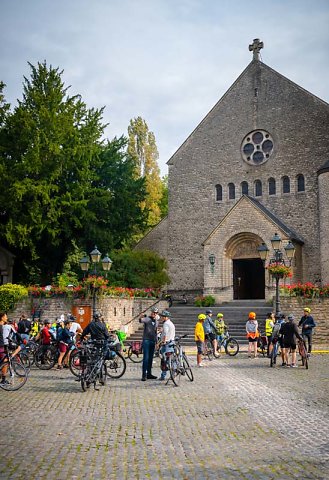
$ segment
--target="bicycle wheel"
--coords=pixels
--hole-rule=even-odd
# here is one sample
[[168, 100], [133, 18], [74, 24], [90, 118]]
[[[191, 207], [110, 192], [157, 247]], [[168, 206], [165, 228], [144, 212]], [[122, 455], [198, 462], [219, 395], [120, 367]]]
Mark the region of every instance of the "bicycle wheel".
[[82, 367], [81, 369], [80, 358], [80, 352], [81, 351], [77, 350], [73, 352], [72, 352], [70, 356], [69, 363], [69, 367], [71, 372], [74, 376], [79, 377], [81, 373]]
[[29, 372], [31, 367], [31, 363], [29, 357], [26, 353], [22, 352], [20, 352], [17, 356], [16, 354], [17, 359], [23, 364], [29, 374]]
[[42, 370], [48, 370], [52, 368], [53, 368], [56, 362], [57, 353], [55, 349], [53, 348], [49, 348], [45, 351], [40, 347], [39, 347], [35, 354], [35, 363], [38, 368]]
[[124, 357], [119, 353], [117, 353], [115, 357], [113, 359], [107, 360], [106, 359], [107, 375], [108, 376], [112, 378], [121, 378], [124, 374], [126, 370], [126, 362]]
[[138, 354], [135, 350], [134, 352], [131, 345], [128, 350], [128, 354], [127, 354], [129, 359], [134, 363], [141, 363], [143, 359], [143, 354], [142, 349]]
[[170, 377], [173, 382], [175, 386], [179, 386], [181, 375], [181, 371], [180, 371], [178, 358], [177, 358], [174, 354], [169, 357], [169, 365]]
[[193, 373], [188, 361], [187, 357], [186, 357], [185, 353], [183, 353], [182, 358], [182, 362], [183, 366], [184, 374], [186, 374], [187, 378], [192, 382], [194, 379]]
[[206, 355], [209, 361], [213, 360], [214, 357], [213, 346], [210, 340], [206, 340], [205, 347]]
[[234, 338], [233, 337], [229, 337], [225, 345], [225, 352], [230, 356], [236, 356], [239, 351], [239, 345], [238, 341]]
[[7, 391], [15, 391], [21, 388], [26, 383], [28, 376], [27, 370], [26, 369], [21, 361], [18, 361], [14, 356], [8, 364], [8, 369], [6, 379], [0, 383], [1, 388]]
[[99, 383], [104, 386], [106, 384], [107, 372], [107, 367], [105, 363], [106, 362], [103, 362], [99, 373]]
[[85, 366], [82, 369], [80, 376], [80, 381], [82, 389], [85, 393], [90, 386], [89, 375], [89, 368]]
[[306, 369], [308, 369], [308, 360], [307, 351], [304, 343], [300, 343], [302, 344], [299, 344], [299, 353], [301, 357], [302, 361], [302, 365], [305, 366]]

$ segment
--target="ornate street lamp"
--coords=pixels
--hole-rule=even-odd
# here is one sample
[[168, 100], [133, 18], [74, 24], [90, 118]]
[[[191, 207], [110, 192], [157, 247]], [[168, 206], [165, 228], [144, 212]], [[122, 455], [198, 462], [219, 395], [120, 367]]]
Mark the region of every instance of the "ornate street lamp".
[[[285, 275], [283, 267], [287, 266], [283, 256], [283, 252], [281, 248], [281, 238], [276, 232], [270, 241], [274, 252], [274, 256], [269, 260], [269, 271], [272, 276], [275, 280], [276, 286], [275, 312], [277, 315], [280, 311], [279, 282]], [[285, 253], [288, 261], [288, 265], [290, 268], [295, 252], [295, 248], [292, 242], [290, 240], [284, 248]], [[264, 241], [257, 249], [264, 266], [266, 262], [269, 250]]]
[[[97, 266], [100, 262], [102, 265], [102, 270], [106, 272], [106, 279], [107, 277], [107, 273], [111, 268], [113, 261], [108, 257], [108, 253], [101, 261], [101, 252], [97, 248], [97, 246], [93, 249], [88, 256], [83, 257], [80, 261], [80, 266], [83, 272], [87, 272], [89, 269], [90, 261], [94, 265], [94, 269], [93, 273], [96, 277], [97, 273]], [[92, 314], [94, 319], [96, 311], [96, 302], [97, 296], [96, 298], [97, 287], [91, 284], [92, 292]]]

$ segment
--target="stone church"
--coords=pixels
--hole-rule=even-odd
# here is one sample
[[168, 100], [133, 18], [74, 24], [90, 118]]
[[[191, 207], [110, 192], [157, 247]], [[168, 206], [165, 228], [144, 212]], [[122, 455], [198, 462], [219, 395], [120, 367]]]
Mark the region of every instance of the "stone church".
[[276, 232], [282, 238], [282, 251], [290, 240], [297, 249], [292, 264], [293, 272], [292, 283], [310, 281], [329, 285], [329, 105], [260, 61], [259, 52], [264, 44], [257, 39], [248, 47], [254, 58], [229, 89], [168, 161], [169, 171], [169, 214], [139, 242], [136, 248], [154, 250], [167, 259], [169, 276], [171, 280], [167, 290], [175, 295], [213, 294], [218, 302], [236, 299], [270, 299], [273, 294], [273, 280], [260, 259], [257, 249], [264, 241], [273, 257], [271, 239]]

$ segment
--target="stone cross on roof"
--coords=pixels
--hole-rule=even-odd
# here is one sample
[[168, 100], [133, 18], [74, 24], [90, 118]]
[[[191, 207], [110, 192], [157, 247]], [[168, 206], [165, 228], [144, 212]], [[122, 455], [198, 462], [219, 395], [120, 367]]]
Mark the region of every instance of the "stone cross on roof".
[[264, 48], [264, 43], [262, 42], [258, 39], [254, 39], [252, 44], [250, 45], [249, 46], [249, 51], [253, 51], [253, 60], [259, 60], [259, 53], [262, 48]]

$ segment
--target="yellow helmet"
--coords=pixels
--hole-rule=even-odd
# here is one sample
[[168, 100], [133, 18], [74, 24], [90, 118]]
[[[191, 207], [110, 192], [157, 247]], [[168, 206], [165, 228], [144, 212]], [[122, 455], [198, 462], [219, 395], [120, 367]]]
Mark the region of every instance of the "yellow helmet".
[[199, 314], [198, 316], [198, 320], [205, 320], [206, 319], [206, 315], [204, 314]]
[[311, 311], [312, 310], [308, 307], [306, 307], [305, 309], [304, 307], [304, 312], [310, 313]]
[[256, 313], [254, 312], [250, 312], [249, 315], [249, 319], [255, 319], [256, 317]]
[[223, 316], [223, 314], [222, 313], [218, 313], [217, 316], [217, 318], [222, 318]]

